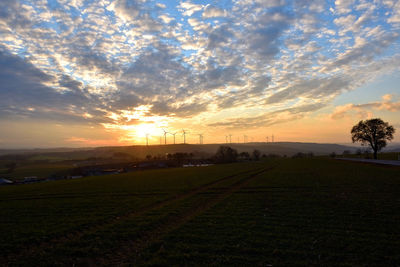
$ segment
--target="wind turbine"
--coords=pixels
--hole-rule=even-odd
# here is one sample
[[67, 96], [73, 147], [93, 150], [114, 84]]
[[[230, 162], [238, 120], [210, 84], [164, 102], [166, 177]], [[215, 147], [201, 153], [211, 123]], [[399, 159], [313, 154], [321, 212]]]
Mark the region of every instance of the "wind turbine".
[[175, 143], [175, 135], [178, 133], [174, 132], [176, 133], [171, 133], [169, 134], [173, 135], [174, 139], [174, 145]]
[[203, 134], [198, 134], [199, 136], [199, 144], [203, 144]]
[[247, 143], [247, 137], [248, 139], [247, 135], [243, 135], [243, 142], [246, 143]]
[[229, 134], [229, 139], [230, 143], [232, 143], [231, 136], [232, 138], [232, 134]]
[[266, 138], [268, 144], [269, 140], [269, 137], [268, 136]]
[[162, 129], [164, 133], [164, 142], [166, 146], [167, 142], [166, 144], [167, 140], [166, 142], [166, 136], [168, 132], [163, 129]]
[[272, 139], [271, 140], [273, 144], [274, 141], [274, 135], [272, 135]]
[[228, 136], [226, 134], [226, 137], [225, 135], [226, 143], [228, 143]]
[[184, 138], [184, 144], [186, 144], [186, 135], [188, 132], [183, 129], [182, 130], [183, 134], [182, 135]]

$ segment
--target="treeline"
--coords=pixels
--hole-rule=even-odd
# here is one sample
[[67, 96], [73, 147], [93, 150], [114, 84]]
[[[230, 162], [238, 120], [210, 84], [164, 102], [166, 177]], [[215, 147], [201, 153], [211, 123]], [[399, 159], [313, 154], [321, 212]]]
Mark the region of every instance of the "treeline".
[[232, 148], [228, 146], [220, 146], [215, 154], [212, 159], [215, 163], [229, 163], [241, 161], [258, 161], [262, 158], [274, 158], [281, 157], [280, 155], [272, 154], [262, 154], [259, 150], [255, 149], [252, 153], [246, 152], [242, 152], [238, 153], [237, 150]]
[[334, 152], [332, 152], [329, 156], [333, 158], [340, 156], [343, 157], [352, 157], [352, 155], [357, 157], [360, 158], [370, 159], [373, 158], [373, 151], [369, 148], [364, 149], [358, 148], [360, 149], [354, 150], [356, 151], [344, 150], [341, 155], [339, 153], [339, 155]]
[[145, 161], [163, 161], [174, 162], [178, 164], [195, 163], [230, 163], [244, 161], [257, 161], [263, 158], [274, 158], [281, 157], [280, 155], [272, 154], [267, 155], [256, 149], [251, 152], [239, 152], [235, 149], [228, 146], [220, 146], [214, 155], [210, 155], [199, 158], [192, 153], [181, 153], [181, 152], [162, 155], [147, 155]]

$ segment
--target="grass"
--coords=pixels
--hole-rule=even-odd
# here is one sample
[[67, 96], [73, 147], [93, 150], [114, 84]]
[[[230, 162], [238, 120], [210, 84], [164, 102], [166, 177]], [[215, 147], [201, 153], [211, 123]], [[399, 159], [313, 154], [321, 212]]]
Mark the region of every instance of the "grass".
[[35, 176], [38, 178], [47, 178], [54, 174], [58, 174], [67, 173], [67, 171], [72, 169], [73, 168], [72, 164], [50, 163], [45, 163], [43, 164], [28, 164], [21, 166], [17, 166], [13, 172], [9, 174], [8, 175], [13, 178], [11, 179], [16, 181], [21, 180], [25, 177]]
[[0, 160], [0, 177], [6, 177], [11, 180], [15, 181], [19, 181], [24, 179], [24, 177], [30, 177], [35, 176], [40, 179], [47, 178], [55, 174], [60, 175], [67, 174], [69, 170], [73, 169], [75, 167], [70, 163], [59, 162], [45, 163], [41, 163], [29, 161], [17, 164], [17, 166], [11, 171], [13, 172], [8, 172], [8, 168], [5, 167], [7, 163], [11, 163], [12, 161]]
[[91, 177], [80, 179], [15, 186], [0, 187], [0, 228], [9, 230], [0, 232], [0, 251], [5, 253], [18, 251], [20, 247], [30, 243], [35, 244], [60, 236], [95, 225], [162, 200], [220, 178], [225, 175], [232, 174], [244, 169], [253, 168], [253, 164], [235, 164], [228, 168], [213, 166], [206, 168], [189, 168], [158, 170], [97, 177]]
[[[55, 266], [96, 264], [101, 265], [233, 265], [290, 266], [294, 265], [359, 266], [394, 266], [400, 262], [400, 196], [400, 168], [355, 163], [323, 158], [305, 159], [280, 159], [257, 163], [218, 165], [207, 167], [158, 170], [19, 186], [0, 187], [0, 227], [8, 230], [0, 233], [0, 260], [8, 265], [30, 265]], [[260, 168], [264, 168], [265, 172], [259, 173]]]
[[370, 166], [324, 159], [297, 159], [281, 161], [279, 167], [262, 175], [218, 205], [199, 216], [176, 231], [169, 233], [163, 240], [146, 251], [146, 255], [141, 263], [148, 265], [227, 265], [292, 266], [296, 265], [363, 266], [394, 266], [400, 262], [400, 226], [398, 222], [400, 218], [400, 173], [399, 168], [384, 168], [374, 165]]

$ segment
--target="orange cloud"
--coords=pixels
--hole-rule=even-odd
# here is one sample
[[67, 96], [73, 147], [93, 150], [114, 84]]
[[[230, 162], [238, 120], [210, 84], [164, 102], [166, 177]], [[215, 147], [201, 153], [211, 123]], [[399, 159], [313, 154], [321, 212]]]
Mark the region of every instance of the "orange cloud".
[[358, 117], [363, 118], [369, 118], [373, 116], [371, 110], [385, 110], [389, 111], [394, 112], [400, 111], [400, 101], [395, 102], [391, 100], [395, 97], [391, 94], [387, 94], [382, 97], [382, 101], [378, 102], [374, 102], [363, 104], [348, 104], [336, 107], [334, 111], [330, 116], [331, 119], [336, 120], [341, 119], [345, 117], [350, 113], [356, 113]]

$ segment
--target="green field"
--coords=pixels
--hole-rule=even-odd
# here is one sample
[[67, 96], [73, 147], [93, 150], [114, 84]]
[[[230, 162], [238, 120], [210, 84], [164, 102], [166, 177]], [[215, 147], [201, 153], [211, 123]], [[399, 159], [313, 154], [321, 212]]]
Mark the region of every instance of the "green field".
[[36, 176], [37, 178], [41, 179], [50, 177], [51, 175], [58, 174], [60, 175], [65, 173], [65, 175], [73, 168], [73, 164], [59, 163], [31, 163], [20, 166], [17, 166], [12, 173], [6, 173], [4, 168], [3, 171], [0, 168], [0, 177], [11, 177], [8, 179], [15, 181], [19, 181], [24, 179], [24, 177]]
[[280, 159], [251, 163], [242, 163], [195, 168], [164, 169], [36, 184], [0, 187], [0, 258], [0, 262], [5, 266], [24, 266], [152, 265], [175, 266], [187, 265], [310, 266], [397, 266], [400, 262], [400, 168], [339, 161], [332, 159], [310, 158], [306, 159]]
[[[378, 159], [383, 160], [399, 160], [400, 158], [400, 153], [398, 152], [387, 152], [383, 153], [378, 153]], [[358, 155], [356, 154], [344, 155], [340, 155], [337, 157], [354, 158], [366, 158], [373, 159], [373, 154], [371, 153], [366, 153], [368, 154], [363, 153], [363, 154]]]

